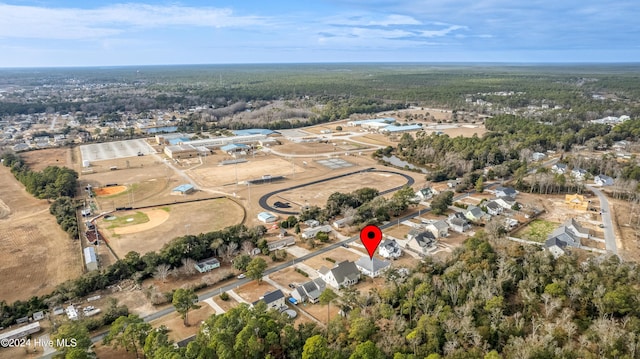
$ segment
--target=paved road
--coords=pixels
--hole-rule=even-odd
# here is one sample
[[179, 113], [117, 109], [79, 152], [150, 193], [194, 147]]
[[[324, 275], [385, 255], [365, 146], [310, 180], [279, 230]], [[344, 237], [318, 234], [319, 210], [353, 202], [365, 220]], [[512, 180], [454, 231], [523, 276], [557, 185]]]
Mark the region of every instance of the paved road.
[[380, 170], [372, 167], [370, 168], [364, 169], [335, 176], [306, 183], [285, 188], [270, 192], [262, 196], [259, 200], [259, 205], [264, 209], [275, 213], [287, 215], [296, 215], [300, 213], [299, 211], [290, 211], [275, 208], [269, 205], [268, 202], [269, 198], [282, 192], [283, 192], [299, 188], [329, 181], [340, 178], [366, 172], [376, 172], [396, 174], [404, 177], [408, 181], [403, 185], [381, 192], [380, 195], [382, 195], [399, 190], [405, 185], [412, 186], [415, 182], [414, 178], [408, 175], [399, 172], [387, 170]]
[[609, 203], [607, 197], [603, 193], [603, 192], [591, 185], [586, 186], [599, 198], [600, 202], [601, 211], [601, 215], [604, 227], [605, 246], [606, 250], [618, 256], [618, 250], [611, 215]]

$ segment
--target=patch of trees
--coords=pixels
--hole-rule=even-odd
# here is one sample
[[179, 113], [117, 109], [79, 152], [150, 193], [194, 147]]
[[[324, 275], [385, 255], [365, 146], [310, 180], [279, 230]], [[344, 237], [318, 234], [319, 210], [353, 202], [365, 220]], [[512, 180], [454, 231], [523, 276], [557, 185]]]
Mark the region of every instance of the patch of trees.
[[57, 222], [63, 230], [67, 232], [70, 238], [74, 239], [78, 238], [79, 228], [77, 218], [77, 207], [71, 197], [64, 196], [56, 199], [50, 206], [50, 213], [55, 216]]
[[14, 175], [25, 187], [28, 192], [37, 198], [44, 199], [54, 199], [64, 196], [74, 196], [76, 192], [78, 173], [66, 167], [50, 166], [46, 167], [42, 172], [32, 171], [17, 155], [10, 153], [5, 153], [2, 157], [4, 165], [11, 168], [11, 171]]

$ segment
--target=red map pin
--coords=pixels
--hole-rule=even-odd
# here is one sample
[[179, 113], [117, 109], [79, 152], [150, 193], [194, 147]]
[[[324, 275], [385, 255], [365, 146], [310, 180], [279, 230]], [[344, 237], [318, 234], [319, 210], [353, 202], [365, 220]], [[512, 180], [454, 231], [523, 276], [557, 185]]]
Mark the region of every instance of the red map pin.
[[371, 260], [373, 256], [382, 239], [382, 233], [379, 227], [374, 225], [367, 225], [362, 229], [360, 233], [360, 237], [361, 241], [367, 250]]

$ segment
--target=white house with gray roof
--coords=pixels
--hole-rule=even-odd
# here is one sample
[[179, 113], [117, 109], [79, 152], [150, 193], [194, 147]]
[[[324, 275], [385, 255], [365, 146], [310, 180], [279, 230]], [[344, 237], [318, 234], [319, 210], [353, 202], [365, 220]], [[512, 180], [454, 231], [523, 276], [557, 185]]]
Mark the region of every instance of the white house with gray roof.
[[374, 257], [370, 258], [367, 256], [362, 256], [354, 263], [360, 272], [364, 275], [374, 278], [379, 276], [390, 267], [390, 261], [380, 260]]
[[354, 262], [344, 261], [339, 263], [331, 269], [325, 267], [321, 267], [318, 272], [320, 276], [327, 284], [336, 289], [339, 289], [345, 287], [350, 287], [358, 282], [360, 277], [360, 273]]
[[291, 296], [299, 302], [307, 301], [311, 303], [316, 303], [319, 301], [319, 297], [326, 287], [326, 283], [320, 278], [316, 278], [316, 279], [306, 282], [298, 286], [291, 292]]

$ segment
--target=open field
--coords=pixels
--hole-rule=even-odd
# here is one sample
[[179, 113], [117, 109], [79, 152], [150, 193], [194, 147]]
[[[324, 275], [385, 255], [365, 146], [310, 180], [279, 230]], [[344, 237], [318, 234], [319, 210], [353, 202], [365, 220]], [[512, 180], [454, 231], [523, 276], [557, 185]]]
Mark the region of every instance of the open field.
[[[361, 256], [353, 252], [348, 249], [341, 247], [339, 247], [322, 255], [314, 257], [304, 261], [304, 263], [315, 270], [319, 270], [323, 266], [330, 268], [334, 267], [336, 264], [346, 260], [351, 261], [356, 261]], [[334, 259], [335, 263], [327, 260], [326, 258]]]
[[310, 205], [324, 206], [329, 196], [335, 192], [349, 193], [363, 187], [371, 187], [377, 189], [381, 192], [402, 185], [407, 181], [404, 177], [390, 173], [380, 172], [366, 172], [340, 178], [329, 181], [282, 192], [277, 195], [272, 197], [273, 201], [279, 201], [290, 202], [299, 206]]
[[56, 166], [74, 169], [74, 165], [72, 158], [71, 150], [68, 148], [53, 148], [49, 149], [46, 149], [34, 151], [28, 151], [20, 153], [20, 156], [30, 168], [35, 171], [40, 171], [49, 166]]
[[280, 176], [290, 176], [295, 175], [305, 172], [305, 168], [276, 156], [268, 156], [264, 157], [248, 158], [248, 162], [223, 166], [219, 166], [216, 164], [208, 164], [189, 171], [189, 175], [201, 186], [206, 187], [211, 187], [222, 186], [236, 183], [236, 177], [239, 182], [262, 178], [263, 175]]
[[258, 282], [254, 280], [234, 290], [239, 296], [249, 303], [259, 300], [266, 292], [270, 292], [276, 290], [273, 286], [265, 282]]
[[[98, 226], [117, 255], [121, 257], [130, 251], [135, 251], [141, 254], [161, 249], [163, 245], [176, 237], [188, 234], [199, 234], [221, 229], [231, 225], [240, 223], [243, 218], [243, 210], [240, 205], [231, 200], [223, 198], [190, 203], [181, 203], [158, 208], [143, 209], [136, 211], [119, 211], [112, 214], [116, 219], [111, 221], [106, 218], [97, 219]], [[144, 222], [144, 216], [148, 217], [148, 221]], [[127, 218], [134, 218], [128, 223]]]
[[32, 296], [49, 293], [59, 284], [69, 279], [75, 278], [83, 272], [83, 266], [80, 246], [77, 241], [71, 239], [57, 224], [55, 218], [49, 212], [49, 203], [45, 200], [37, 200], [25, 191], [21, 184], [17, 182], [7, 167], [0, 166], [0, 198], [1, 207], [4, 215], [0, 220], [0, 253], [4, 253], [0, 266], [0, 276], [3, 284], [0, 288], [0, 299], [11, 303], [18, 299], [25, 300]]
[[537, 242], [543, 242], [547, 239], [548, 235], [561, 224], [540, 219], [535, 219], [530, 223], [522, 229], [517, 232], [513, 234], [514, 237]]
[[338, 139], [334, 138], [328, 143], [313, 142], [299, 143], [282, 140], [283, 144], [272, 149], [279, 154], [290, 155], [312, 155], [342, 151], [365, 150], [372, 147], [344, 139]]

